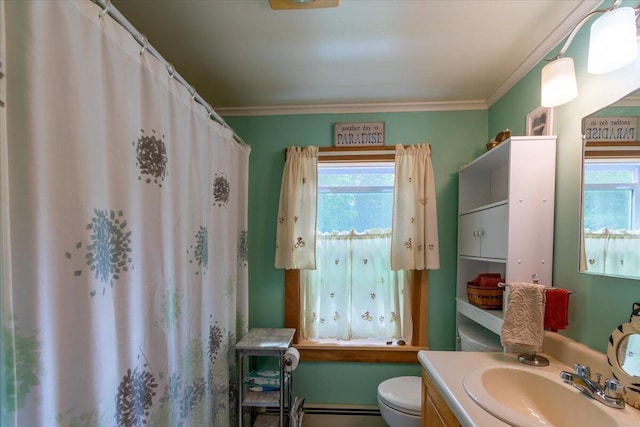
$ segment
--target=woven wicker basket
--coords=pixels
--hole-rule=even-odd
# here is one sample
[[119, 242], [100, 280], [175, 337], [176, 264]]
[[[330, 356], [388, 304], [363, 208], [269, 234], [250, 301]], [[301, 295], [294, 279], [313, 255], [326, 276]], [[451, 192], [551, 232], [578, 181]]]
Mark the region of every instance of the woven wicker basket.
[[467, 285], [467, 294], [469, 303], [483, 309], [502, 309], [503, 303], [503, 295], [504, 289], [500, 287], [484, 287], [469, 285]]

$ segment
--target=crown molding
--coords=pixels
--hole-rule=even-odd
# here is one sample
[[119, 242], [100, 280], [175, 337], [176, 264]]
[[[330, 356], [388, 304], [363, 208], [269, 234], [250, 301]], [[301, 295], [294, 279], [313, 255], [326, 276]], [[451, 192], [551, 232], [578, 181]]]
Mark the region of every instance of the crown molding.
[[547, 57], [551, 51], [559, 45], [570, 33], [575, 26], [590, 12], [599, 7], [603, 0], [585, 0], [576, 7], [566, 20], [556, 27], [554, 31], [521, 63], [486, 101], [487, 105], [491, 106], [494, 104], [539, 63]]
[[555, 48], [568, 36], [573, 28], [580, 22], [582, 18], [602, 4], [604, 0], [583, 0], [571, 13], [564, 22], [557, 26], [554, 30], [507, 78], [486, 100], [453, 101], [443, 102], [375, 103], [334, 104], [271, 106], [229, 108], [221, 107], [215, 109], [220, 116], [258, 116], [281, 115], [331, 114], [409, 112], [426, 111], [444, 111], [485, 110], [494, 104], [511, 89], [528, 73], [538, 65]]
[[216, 112], [222, 116], [258, 116], [281, 115], [329, 114], [374, 113], [433, 111], [487, 110], [487, 106], [486, 102], [482, 100], [473, 100], [471, 101], [427, 102], [395, 103], [370, 103], [348, 104], [302, 105], [277, 106], [255, 107], [225, 108], [216, 108]]
[[270, 5], [272, 9], [277, 10], [293, 10], [322, 8], [326, 8], [337, 7], [339, 3], [339, 0], [269, 0]]
[[634, 92], [628, 95], [617, 101], [608, 106], [610, 107], [634, 107], [636, 108], [640, 106], [640, 95], [638, 92]]

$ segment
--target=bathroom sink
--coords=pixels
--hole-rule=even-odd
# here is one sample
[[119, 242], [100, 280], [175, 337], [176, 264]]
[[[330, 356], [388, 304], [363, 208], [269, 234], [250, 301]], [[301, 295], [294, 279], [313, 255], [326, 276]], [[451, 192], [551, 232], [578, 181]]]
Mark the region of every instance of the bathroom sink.
[[557, 373], [551, 371], [535, 370], [540, 368], [492, 366], [478, 369], [467, 374], [463, 380], [463, 386], [467, 394], [482, 408], [494, 416], [511, 425], [525, 427], [554, 426], [558, 427], [569, 426], [596, 426], [603, 427], [614, 426], [618, 427], [626, 425], [617, 421], [605, 406], [585, 396], [574, 388], [562, 382]]

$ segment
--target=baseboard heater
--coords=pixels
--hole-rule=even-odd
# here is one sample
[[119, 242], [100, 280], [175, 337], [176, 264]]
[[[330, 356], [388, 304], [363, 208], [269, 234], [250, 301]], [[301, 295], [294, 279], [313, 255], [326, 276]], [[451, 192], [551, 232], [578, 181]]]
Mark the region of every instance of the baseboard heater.
[[[305, 415], [328, 415], [351, 416], [372, 416], [377, 417], [381, 416], [378, 407], [365, 405], [340, 405], [318, 404], [304, 404], [304, 411]], [[272, 413], [279, 414], [279, 408], [267, 408], [266, 412], [270, 414]]]

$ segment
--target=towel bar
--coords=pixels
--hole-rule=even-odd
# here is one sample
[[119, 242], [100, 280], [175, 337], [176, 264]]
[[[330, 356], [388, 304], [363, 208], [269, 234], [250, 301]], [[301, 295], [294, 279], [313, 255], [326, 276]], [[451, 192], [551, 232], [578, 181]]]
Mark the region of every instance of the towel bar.
[[[498, 287], [508, 287], [509, 285], [509, 284], [501, 282], [499, 284], [498, 282]], [[574, 292], [568, 289], [568, 293], [571, 294]], [[547, 289], [557, 289], [559, 288], [555, 288], [552, 287], [550, 288]], [[545, 291], [547, 290], [546, 288]]]

